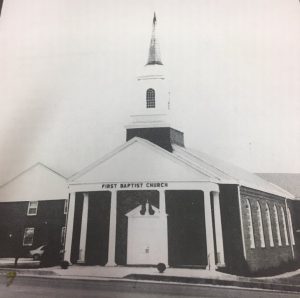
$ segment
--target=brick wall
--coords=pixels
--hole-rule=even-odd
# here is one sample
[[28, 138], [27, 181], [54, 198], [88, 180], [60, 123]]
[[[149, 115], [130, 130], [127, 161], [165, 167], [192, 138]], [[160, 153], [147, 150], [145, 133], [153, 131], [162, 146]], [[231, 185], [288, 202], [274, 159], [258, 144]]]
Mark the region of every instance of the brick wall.
[[[15, 257], [15, 247], [21, 252], [21, 255], [25, 256], [29, 250], [34, 249], [41, 245], [50, 241], [53, 241], [57, 247], [58, 251], [61, 247], [60, 244], [62, 227], [65, 225], [65, 221], [64, 206], [65, 200], [51, 200], [47, 201], [39, 201], [38, 205], [37, 214], [33, 216], [27, 216], [28, 201], [22, 202], [6, 202], [0, 203], [0, 257]], [[34, 228], [33, 244], [30, 246], [23, 246], [23, 239], [25, 228]]]
[[[246, 256], [246, 260], [250, 270], [253, 272], [279, 266], [293, 259], [291, 244], [291, 240], [289, 231], [288, 220], [285, 203], [285, 199], [281, 197], [245, 187], [241, 187], [240, 190], [243, 225], [245, 241]], [[259, 209], [257, 203], [259, 204], [261, 212], [262, 223], [265, 247], [262, 247], [261, 242], [261, 234], [259, 224]], [[272, 246], [270, 239], [268, 219], [268, 211], [266, 204], [269, 206], [271, 229], [272, 232], [274, 245]], [[276, 213], [274, 209], [274, 205], [276, 206], [277, 210], [280, 235], [282, 244], [280, 246], [277, 232]], [[288, 245], [286, 244], [283, 217], [281, 211], [281, 207], [283, 207], [288, 237]], [[252, 216], [252, 225], [254, 244], [251, 245], [251, 227], [249, 211]], [[288, 202], [288, 206], [290, 206], [290, 202]]]
[[293, 222], [293, 226], [295, 239], [295, 244], [296, 242], [294, 253], [295, 251], [295, 256], [296, 260], [300, 263], [300, 216], [299, 218], [300, 210], [300, 203], [299, 199], [295, 199], [297, 200], [289, 201], [288, 204], [290, 206], [291, 214]]

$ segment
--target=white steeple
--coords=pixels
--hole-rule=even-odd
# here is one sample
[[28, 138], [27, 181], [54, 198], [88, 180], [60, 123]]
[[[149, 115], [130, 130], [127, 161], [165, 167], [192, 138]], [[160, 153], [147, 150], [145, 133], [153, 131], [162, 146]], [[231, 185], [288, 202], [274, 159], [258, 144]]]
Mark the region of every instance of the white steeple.
[[150, 44], [148, 60], [147, 65], [151, 65], [155, 64], [162, 65], [160, 54], [159, 44], [157, 39], [156, 36], [156, 23], [157, 21], [155, 11], [154, 13], [152, 29], [152, 34]]
[[137, 83], [136, 92], [137, 96], [134, 103], [133, 114], [131, 116], [132, 120], [130, 124], [127, 128], [132, 127], [140, 128], [145, 127], [165, 127], [170, 126], [168, 119], [170, 105], [169, 100], [169, 90], [165, 73], [165, 68], [161, 59], [157, 34], [157, 19], [155, 13], [154, 14], [152, 25], [152, 32], [147, 63], [139, 73], [137, 77]]

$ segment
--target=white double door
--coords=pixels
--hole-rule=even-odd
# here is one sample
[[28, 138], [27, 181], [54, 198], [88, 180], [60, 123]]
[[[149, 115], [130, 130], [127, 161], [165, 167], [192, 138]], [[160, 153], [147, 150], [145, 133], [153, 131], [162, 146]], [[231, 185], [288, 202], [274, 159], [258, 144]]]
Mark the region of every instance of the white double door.
[[127, 250], [127, 265], [155, 265], [162, 261], [161, 254], [162, 251], [161, 246], [164, 242], [162, 240], [162, 234], [160, 222], [160, 218], [156, 216], [143, 216], [138, 218], [134, 218], [128, 221], [128, 227]]

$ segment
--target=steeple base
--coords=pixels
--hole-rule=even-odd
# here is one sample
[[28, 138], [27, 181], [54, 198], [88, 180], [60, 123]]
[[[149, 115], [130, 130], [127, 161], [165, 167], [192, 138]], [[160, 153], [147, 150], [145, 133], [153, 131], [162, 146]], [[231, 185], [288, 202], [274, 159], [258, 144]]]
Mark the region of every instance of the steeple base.
[[171, 152], [173, 151], [172, 145], [175, 144], [179, 146], [184, 147], [184, 136], [183, 132], [174, 129], [170, 127], [142, 127], [140, 128], [127, 128], [126, 141], [128, 141], [134, 137], [138, 137], [146, 139], [150, 141], [168, 151]]

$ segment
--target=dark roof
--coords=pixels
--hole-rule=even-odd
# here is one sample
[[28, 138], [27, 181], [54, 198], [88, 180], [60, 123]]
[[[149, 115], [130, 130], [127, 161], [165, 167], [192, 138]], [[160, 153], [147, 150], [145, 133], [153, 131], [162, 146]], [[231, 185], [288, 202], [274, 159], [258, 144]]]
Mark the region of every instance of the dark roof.
[[276, 184], [284, 189], [285, 189], [294, 195], [298, 198], [300, 198], [300, 173], [257, 173], [257, 175], [270, 182]]

